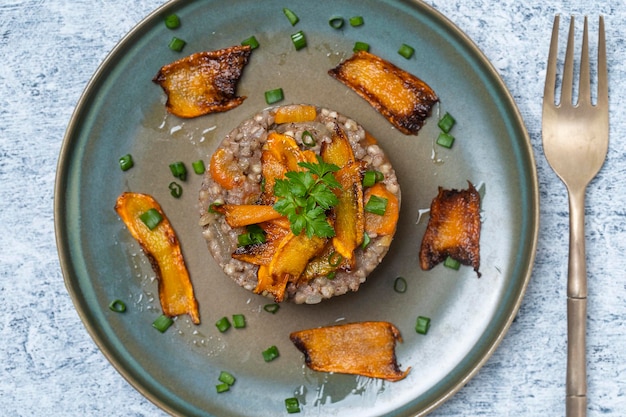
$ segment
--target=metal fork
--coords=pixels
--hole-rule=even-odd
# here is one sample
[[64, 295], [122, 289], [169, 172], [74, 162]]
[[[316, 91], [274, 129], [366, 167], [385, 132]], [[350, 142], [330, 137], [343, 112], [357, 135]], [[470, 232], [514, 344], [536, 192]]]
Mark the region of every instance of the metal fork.
[[558, 14], [554, 22], [547, 69], [543, 103], [543, 145], [544, 153], [550, 165], [566, 186], [569, 198], [570, 224], [567, 300], [568, 342], [566, 388], [566, 417], [585, 417], [587, 408], [586, 356], [586, 340], [587, 281], [586, 272], [584, 221], [585, 190], [602, 166], [607, 154], [609, 133], [608, 84], [604, 23], [603, 16], [599, 20], [598, 57], [597, 66], [597, 103], [592, 105], [588, 43], [588, 24], [585, 16], [580, 67], [578, 103], [573, 104], [574, 34], [574, 17], [571, 18], [563, 72], [560, 104], [555, 104], [559, 22]]

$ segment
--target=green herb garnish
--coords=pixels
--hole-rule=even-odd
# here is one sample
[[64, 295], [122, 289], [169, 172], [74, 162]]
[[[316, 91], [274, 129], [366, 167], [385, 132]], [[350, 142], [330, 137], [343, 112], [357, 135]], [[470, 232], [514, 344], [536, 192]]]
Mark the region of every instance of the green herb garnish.
[[297, 165], [307, 169], [307, 171], [290, 171], [285, 174], [286, 179], [277, 179], [274, 188], [274, 193], [278, 200], [273, 206], [275, 210], [287, 217], [291, 225], [291, 231], [297, 236], [304, 230], [309, 238], [314, 235], [324, 238], [333, 237], [336, 233], [327, 220], [326, 211], [335, 206], [339, 202], [332, 189], [342, 188], [332, 173], [340, 169], [335, 165], [326, 163], [318, 156], [318, 163], [302, 162]]

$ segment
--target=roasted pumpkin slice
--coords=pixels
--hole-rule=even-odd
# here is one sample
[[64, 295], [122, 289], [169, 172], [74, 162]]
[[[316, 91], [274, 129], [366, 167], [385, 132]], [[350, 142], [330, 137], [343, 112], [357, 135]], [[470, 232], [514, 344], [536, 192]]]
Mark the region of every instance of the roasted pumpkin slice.
[[293, 137], [275, 132], [271, 132], [268, 136], [263, 151], [270, 151], [286, 169], [288, 171], [300, 171], [304, 169], [298, 165], [301, 162], [315, 162], [315, 158], [311, 161], [310, 160], [312, 152], [306, 152], [301, 150]]
[[244, 180], [243, 170], [240, 168], [234, 155], [231, 151], [224, 148], [220, 148], [211, 156], [209, 171], [213, 179], [222, 187], [227, 190], [230, 190], [242, 184]]
[[343, 270], [350, 271], [355, 265], [356, 258], [349, 259], [345, 258], [336, 251], [331, 240], [326, 245], [322, 252], [312, 259], [307, 265], [302, 275], [300, 276], [299, 283], [305, 283], [317, 277], [326, 277], [332, 280], [332, 276], [336, 271]]
[[233, 227], [242, 227], [277, 219], [283, 216], [270, 205], [246, 205], [224, 204], [213, 206], [213, 210], [224, 215], [225, 219], [229, 226]]
[[254, 292], [260, 294], [266, 292], [274, 296], [275, 302], [283, 302], [286, 286], [289, 281], [297, 281], [305, 269], [309, 261], [319, 253], [324, 247], [327, 240], [316, 236], [310, 238], [304, 233], [296, 235], [290, 232], [281, 242], [276, 251], [268, 267], [268, 271], [270, 278], [259, 279], [258, 284]]
[[[171, 225], [157, 201], [150, 196], [145, 194], [125, 192], [117, 198], [115, 210], [126, 225], [132, 236], [136, 239], [152, 265], [158, 280], [159, 297], [163, 313], [168, 316], [172, 317], [188, 313], [193, 323], [200, 324], [200, 318], [198, 305], [177, 237]], [[159, 213], [161, 221], [151, 230], [140, 217], [151, 209]]]
[[431, 203], [429, 221], [420, 247], [420, 265], [423, 270], [429, 270], [449, 256], [463, 264], [472, 267], [480, 275], [479, 271], [480, 261], [480, 232], [481, 228], [480, 211], [480, 194], [470, 182], [467, 190], [447, 190], [440, 187], [438, 194]]
[[234, 46], [220, 50], [196, 53], [166, 65], [161, 68], [153, 80], [162, 87], [167, 96], [166, 108], [170, 113], [183, 118], [191, 118], [215, 112], [223, 112], [234, 108], [242, 104], [246, 97], [235, 96], [236, 86], [248, 61], [251, 51], [250, 46]]
[[341, 168], [351, 162], [355, 161], [355, 158], [353, 150], [348, 138], [343, 129], [336, 124], [334, 127], [331, 137], [331, 141], [323, 143], [320, 150], [320, 155], [325, 162], [336, 165]]
[[289, 224], [287, 227], [277, 222], [268, 221], [259, 225], [265, 233], [265, 242], [238, 247], [232, 255], [233, 258], [256, 265], [269, 265], [277, 249], [281, 242], [289, 233]]
[[364, 197], [366, 204], [370, 199], [372, 195], [379, 197], [387, 201], [385, 212], [381, 215], [365, 211], [365, 230], [370, 236], [377, 235], [394, 235], [399, 217], [399, 201], [397, 197], [387, 189], [383, 183], [376, 183], [375, 185], [366, 189]]
[[315, 120], [317, 116], [316, 106], [299, 104], [297, 105], [293, 105], [283, 106], [276, 110], [275, 117], [275, 124], [293, 123], [301, 123]]
[[341, 186], [341, 189], [337, 190], [338, 203], [334, 209], [334, 214], [335, 218], [334, 223], [335, 235], [332, 241], [337, 252], [347, 259], [353, 259], [354, 250], [362, 243], [364, 237], [365, 223], [363, 196], [362, 178], [363, 162], [351, 162], [335, 173], [335, 177]]
[[386, 322], [359, 322], [347, 324], [316, 328], [294, 332], [290, 334], [290, 339], [299, 350], [304, 354], [306, 365], [311, 369], [317, 371], [360, 375], [368, 377], [383, 379], [394, 382], [405, 378], [410, 371], [410, 367], [404, 371], [400, 370], [395, 353], [396, 341], [402, 341], [400, 332], [393, 324]]
[[417, 134], [425, 122], [438, 98], [434, 91], [422, 80], [387, 61], [366, 51], [359, 51], [329, 71], [330, 75], [350, 88], [368, 102], [398, 129], [405, 134]]
[[277, 179], [281, 179], [287, 171], [287, 167], [282, 163], [279, 157], [269, 150], [262, 150], [261, 158], [263, 181], [263, 185], [260, 200], [261, 204], [271, 205], [275, 203], [274, 186]]

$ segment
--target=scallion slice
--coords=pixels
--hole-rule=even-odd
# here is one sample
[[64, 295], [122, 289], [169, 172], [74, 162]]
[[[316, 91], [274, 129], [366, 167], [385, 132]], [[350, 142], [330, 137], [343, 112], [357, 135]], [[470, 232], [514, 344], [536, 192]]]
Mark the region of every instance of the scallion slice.
[[371, 195], [370, 198], [364, 208], [365, 211], [375, 214], [380, 215], [384, 215], [385, 213], [388, 201], [387, 199], [375, 195]]
[[425, 335], [428, 331], [430, 327], [430, 325], [431, 319], [427, 317], [421, 316], [420, 315], [417, 319], [415, 329], [417, 333]]
[[218, 320], [215, 324], [218, 330], [222, 333], [228, 330], [231, 326], [231, 324], [227, 317], [222, 317], [222, 318]]
[[209, 205], [208, 212], [215, 214], [222, 214], [215, 209], [217, 208], [224, 204], [220, 202], [215, 202]]
[[363, 51], [369, 51], [370, 46], [368, 43], [357, 41], [354, 46], [353, 49], [354, 52]]
[[154, 208], [150, 208], [139, 216], [142, 221], [150, 230], [154, 230], [163, 219], [163, 218], [158, 210]]
[[290, 414], [296, 413], [300, 413], [301, 411], [298, 399], [294, 397], [289, 398], [285, 399], [285, 403], [286, 411]]
[[383, 180], [384, 178], [384, 174], [382, 174], [382, 172], [374, 170], [370, 170], [365, 172], [362, 182], [363, 187], [370, 187]]
[[407, 59], [409, 59], [413, 56], [414, 52], [414, 48], [406, 44], [402, 44], [398, 51], [398, 54]]
[[339, 16], [334, 16], [329, 19], [329, 25], [334, 29], [341, 29], [344, 25], [344, 18]]
[[236, 379], [233, 375], [226, 371], [221, 371], [218, 380], [223, 383], [228, 385], [231, 386], [235, 383]]
[[192, 167], [194, 171], [197, 175], [201, 175], [204, 174], [205, 170], [206, 170], [205, 167], [204, 161], [200, 159], [201, 160], [199, 160], [192, 162]]
[[364, 234], [363, 241], [361, 245], [362, 248], [364, 249], [368, 246], [371, 241], [371, 239], [367, 233], [365, 232]]
[[221, 384], [216, 385], [216, 391], [218, 394], [221, 393], [226, 392], [230, 390], [230, 385], [229, 385], [225, 383], [221, 383]]
[[254, 36], [250, 36], [250, 37], [246, 39], [241, 42], [241, 45], [246, 46], [246, 45], [250, 46], [250, 48], [254, 50], [255, 49], [259, 47], [260, 45], [256, 37]]
[[129, 154], [127, 154], [120, 157], [119, 162], [120, 167], [122, 171], [126, 171], [133, 167], [134, 166], [134, 162], [132, 156]]
[[398, 292], [399, 293], [405, 293], [407, 289], [407, 284], [406, 279], [400, 276], [395, 279], [394, 284], [394, 291]]
[[177, 52], [181, 52], [186, 44], [187, 43], [183, 40], [179, 38], [175, 37], [173, 37], [168, 45], [170, 49]]
[[449, 256], [444, 260], [444, 266], [451, 269], [455, 270], [459, 270], [460, 268], [461, 263], [457, 260]]
[[441, 132], [438, 137], [436, 141], [437, 144], [448, 149], [452, 147], [454, 143], [455, 139], [455, 137], [448, 133], [442, 132]]
[[237, 329], [245, 328], [246, 327], [246, 323], [245, 316], [242, 314], [234, 314], [232, 317], [233, 327]]
[[306, 38], [303, 31], [299, 31], [291, 35], [291, 39], [294, 46], [296, 50], [298, 50], [302, 49], [307, 46], [307, 43]]
[[291, 10], [287, 8], [283, 8], [283, 12], [289, 21], [292, 26], [295, 26], [299, 21], [299, 17]]
[[326, 276], [327, 279], [329, 280], [333, 280], [336, 276], [336, 271], [333, 271], [329, 272]]
[[328, 257], [328, 262], [331, 267], [336, 267], [340, 265], [344, 258], [341, 254], [335, 251], [333, 251]]
[[302, 134], [302, 142], [305, 146], [309, 147], [313, 147], [316, 145], [316, 141], [312, 134], [312, 133], [307, 130], [305, 130]]
[[114, 299], [109, 305], [110, 310], [118, 313], [122, 313], [126, 311], [126, 304], [122, 301], [118, 299]]
[[268, 348], [262, 352], [262, 355], [266, 363], [274, 360], [279, 356], [279, 352], [276, 346], [274, 345]]
[[282, 101], [284, 98], [284, 94], [282, 88], [277, 88], [275, 89], [269, 90], [265, 92], [265, 97], [266, 103], [271, 105], [272, 104]]
[[165, 26], [169, 29], [176, 29], [181, 26], [180, 25], [180, 19], [178, 15], [174, 14], [169, 14], [171, 15], [166, 16], [164, 20]]
[[453, 116], [451, 116], [447, 111], [444, 116], [438, 121], [438, 127], [445, 133], [449, 133], [452, 128], [456, 122]]
[[263, 309], [267, 312], [274, 314], [278, 311], [280, 307], [279, 304], [273, 303], [272, 304], [268, 304], [264, 305]]
[[168, 187], [170, 191], [170, 194], [175, 198], [180, 198], [182, 194], [183, 190], [181, 185], [175, 182], [171, 182]]
[[163, 314], [163, 315], [159, 316], [152, 324], [152, 326], [160, 332], [163, 333], [173, 324], [173, 319]]
[[185, 181], [186, 180], [187, 172], [186, 168], [183, 162], [179, 161], [173, 163], [169, 165], [170, 170], [173, 176], [181, 180], [181, 181]]
[[349, 19], [349, 21], [350, 25], [354, 27], [362, 26], [364, 23], [364, 18], [361, 16], [354, 16]]

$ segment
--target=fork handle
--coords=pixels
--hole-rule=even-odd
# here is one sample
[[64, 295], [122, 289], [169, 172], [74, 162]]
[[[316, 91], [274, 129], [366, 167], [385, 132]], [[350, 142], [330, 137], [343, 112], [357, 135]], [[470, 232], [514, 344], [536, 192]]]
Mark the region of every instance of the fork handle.
[[587, 304], [587, 284], [584, 222], [585, 190], [583, 186], [581, 190], [569, 190], [570, 222], [570, 230], [567, 299], [568, 344], [566, 387], [566, 417], [585, 417], [587, 405], [586, 358], [586, 326]]

